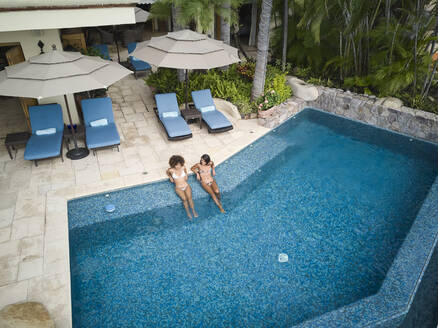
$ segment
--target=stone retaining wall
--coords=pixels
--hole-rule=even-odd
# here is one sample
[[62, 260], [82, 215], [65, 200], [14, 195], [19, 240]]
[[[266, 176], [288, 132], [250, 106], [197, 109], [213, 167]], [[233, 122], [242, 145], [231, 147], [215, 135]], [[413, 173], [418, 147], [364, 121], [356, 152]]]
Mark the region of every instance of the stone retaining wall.
[[259, 124], [265, 127], [270, 128], [274, 128], [282, 123], [292, 116], [299, 112], [304, 108], [308, 107], [306, 101], [296, 97], [292, 97], [288, 99], [288, 100], [281, 104], [276, 106], [272, 116], [264, 119], [262, 118], [258, 118]]
[[313, 101], [307, 101], [294, 97], [288, 99], [285, 103], [281, 104], [270, 118], [264, 119], [258, 119], [260, 124], [267, 127], [272, 128], [277, 126], [293, 115], [305, 108], [310, 107], [319, 109], [349, 118], [387, 129], [399, 132], [419, 138], [434, 142], [438, 142], [438, 115], [404, 106], [396, 109], [381, 105], [382, 101], [378, 97], [361, 95], [347, 91], [319, 86], [317, 86], [319, 97]]
[[318, 86], [318, 91], [319, 95], [316, 100], [307, 102], [307, 106], [320, 109], [377, 126], [434, 142], [438, 142], [438, 115], [404, 106], [397, 109], [390, 108], [379, 104], [379, 99], [373, 96], [360, 95], [346, 91]]

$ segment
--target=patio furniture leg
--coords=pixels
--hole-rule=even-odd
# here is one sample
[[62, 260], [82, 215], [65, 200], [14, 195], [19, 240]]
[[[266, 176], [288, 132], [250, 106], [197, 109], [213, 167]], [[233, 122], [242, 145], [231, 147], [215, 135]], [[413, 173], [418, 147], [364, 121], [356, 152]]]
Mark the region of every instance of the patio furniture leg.
[[10, 148], [12, 148], [10, 146], [6, 146], [8, 152], [11, 159], [12, 161], [13, 158], [12, 153]]
[[119, 145], [117, 145], [117, 149], [119, 153], [120, 152], [119, 147]]
[[37, 160], [34, 160], [35, 166], [38, 167]]

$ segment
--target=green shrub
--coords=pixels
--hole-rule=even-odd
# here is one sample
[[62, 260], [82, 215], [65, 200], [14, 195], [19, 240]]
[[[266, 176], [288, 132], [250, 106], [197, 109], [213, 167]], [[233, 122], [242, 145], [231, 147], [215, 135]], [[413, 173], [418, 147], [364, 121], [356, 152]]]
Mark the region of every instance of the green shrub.
[[[256, 105], [250, 101], [251, 94], [252, 82], [253, 70], [255, 67], [255, 62], [244, 62], [244, 63], [230, 65], [227, 70], [215, 69], [204, 71], [200, 70], [191, 72], [189, 76], [188, 97], [188, 101], [191, 102], [191, 91], [206, 89], [210, 89], [213, 97], [227, 100], [236, 105], [242, 114], [248, 114], [257, 110]], [[162, 93], [175, 92], [179, 103], [182, 104], [185, 102], [185, 83], [178, 81], [176, 69], [159, 68], [156, 73], [152, 73], [145, 79], [145, 83], [155, 89], [154, 93]], [[276, 96], [275, 104], [281, 103], [291, 95], [291, 89], [286, 83], [286, 75], [278, 68], [268, 64], [267, 71], [266, 86], [265, 90], [275, 90]]]
[[234, 104], [238, 109], [241, 114], [246, 115], [255, 112], [254, 106], [250, 103], [246, 101], [242, 100], [240, 100], [234, 103]]
[[256, 105], [258, 110], [263, 111], [269, 109], [278, 104], [281, 103], [279, 95], [275, 90], [271, 90], [265, 94], [262, 94], [256, 101]]
[[286, 80], [286, 76], [285, 72], [280, 74], [276, 75], [273, 79], [271, 83], [270, 89], [274, 90], [275, 92], [278, 96], [278, 103], [282, 103], [292, 95], [292, 91], [289, 85], [287, 84]]
[[180, 83], [178, 80], [177, 72], [175, 69], [163, 68], [159, 68], [156, 73], [151, 73], [145, 80], [146, 84], [156, 89], [156, 93], [162, 93], [175, 92], [175, 91]]

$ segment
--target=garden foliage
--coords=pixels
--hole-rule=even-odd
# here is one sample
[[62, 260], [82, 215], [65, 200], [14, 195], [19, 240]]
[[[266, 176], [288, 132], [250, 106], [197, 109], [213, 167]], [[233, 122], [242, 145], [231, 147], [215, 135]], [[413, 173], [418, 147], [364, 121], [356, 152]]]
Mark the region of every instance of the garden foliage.
[[[194, 71], [189, 74], [189, 95], [188, 102], [192, 101], [190, 93], [195, 90], [210, 89], [213, 97], [224, 99], [231, 102], [237, 106], [242, 114], [247, 114], [257, 111], [259, 102], [252, 103], [250, 100], [252, 81], [254, 75], [255, 63], [250, 61], [239, 64], [230, 65], [228, 69], [214, 69], [206, 71]], [[154, 88], [156, 93], [164, 93], [175, 92], [179, 103], [182, 104], [185, 100], [185, 82], [179, 82], [177, 76], [176, 69], [160, 68], [155, 73], [151, 73], [145, 80], [146, 84]], [[269, 104], [273, 106], [285, 101], [292, 93], [290, 88], [286, 83], [285, 73], [275, 66], [268, 65], [267, 72], [265, 90], [265, 94], [269, 93], [273, 89], [276, 94], [275, 102], [271, 100]]]
[[[288, 43], [287, 60], [294, 68], [291, 72], [311, 83], [340, 87], [361, 93], [374, 94], [378, 96], [393, 96], [402, 98], [408, 105], [438, 112], [438, 99], [433, 97], [437, 92], [437, 63], [432, 61], [433, 48], [437, 44], [438, 26], [438, 6], [436, 0], [387, 0], [383, 1], [343, 0], [291, 0], [288, 27]], [[283, 35], [283, 27], [278, 27], [271, 40], [275, 58], [281, 58]], [[281, 10], [282, 1], [276, 0], [277, 11]]]

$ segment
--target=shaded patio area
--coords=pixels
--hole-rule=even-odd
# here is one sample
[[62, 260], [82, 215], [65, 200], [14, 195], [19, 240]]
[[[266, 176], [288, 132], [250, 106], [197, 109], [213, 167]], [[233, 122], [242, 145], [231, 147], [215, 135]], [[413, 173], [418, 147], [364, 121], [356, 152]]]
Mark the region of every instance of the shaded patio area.
[[[38, 301], [45, 304], [58, 325], [64, 327], [70, 322], [70, 285], [68, 259], [67, 199], [150, 182], [166, 178], [165, 171], [168, 166], [168, 158], [174, 154], [184, 155], [188, 166], [198, 161], [202, 154], [209, 153], [217, 165], [270, 130], [258, 125], [257, 120], [236, 120], [224, 113], [233, 124], [235, 128], [228, 132], [216, 134], [208, 134], [206, 126], [199, 128], [199, 124], [189, 124], [193, 134], [193, 138], [180, 141], [168, 141], [165, 132], [152, 111], [155, 104], [151, 92], [142, 79], [136, 80], [133, 76], [129, 76], [109, 88], [108, 95], [112, 98], [115, 119], [121, 140], [120, 153], [115, 149], [98, 150], [96, 156], [91, 155], [75, 162], [65, 158], [63, 163], [60, 158], [39, 161], [38, 167], [23, 158], [24, 148], [19, 148], [15, 160], [11, 160], [4, 146], [0, 148], [0, 308], [8, 304], [28, 300]], [[16, 119], [1, 113], [6, 121]]]

